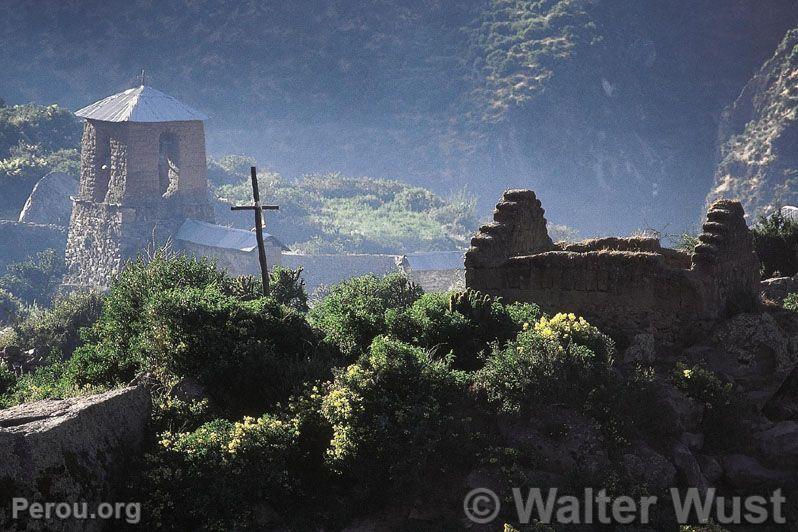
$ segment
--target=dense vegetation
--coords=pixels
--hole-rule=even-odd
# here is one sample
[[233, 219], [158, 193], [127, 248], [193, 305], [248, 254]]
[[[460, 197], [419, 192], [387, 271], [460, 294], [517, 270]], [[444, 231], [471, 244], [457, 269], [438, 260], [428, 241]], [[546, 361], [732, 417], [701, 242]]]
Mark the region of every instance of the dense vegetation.
[[[45, 345], [52, 347], [51, 362], [23, 375], [0, 363], [0, 403], [7, 405], [40, 398], [88, 393], [137, 381], [154, 393], [154, 414], [145, 458], [134, 466], [127, 496], [144, 502], [146, 525], [178, 530], [201, 528], [215, 530], [259, 528], [280, 523], [296, 528], [339, 527], [363, 511], [398, 499], [409, 500], [449, 485], [473, 468], [489, 468], [524, 486], [523, 471], [540, 458], [534, 451], [505, 441], [500, 424], [522, 422], [534, 412], [565, 409], [594, 425], [614, 461], [607, 470], [573, 473], [566, 490], [603, 482], [631, 485], [645, 493], [646, 484], [623, 476], [622, 451], [642, 435], [655, 438], [673, 429], [667, 409], [658, 418], [650, 415], [656, 401], [656, 378], [653, 368], [618, 368], [613, 341], [583, 319], [573, 315], [543, 316], [535, 305], [511, 304], [474, 292], [425, 294], [401, 276], [355, 278], [333, 287], [325, 299], [307, 313], [295, 275], [275, 273], [275, 297], [260, 298], [257, 280], [229, 277], [208, 262], [160, 253], [148, 261], [132, 263], [113, 284], [107, 296], [81, 295], [58, 300], [53, 308], [18, 326], [1, 342], [22, 349]], [[731, 387], [700, 367], [678, 369], [674, 376], [660, 376], [714, 409], [713, 424], [734, 414]], [[546, 430], [567, 431], [566, 425]]]
[[[475, 213], [475, 200], [463, 192], [446, 200], [424, 188], [411, 186], [395, 180], [345, 177], [339, 174], [308, 175], [289, 181], [274, 173], [260, 172], [259, 183], [265, 200], [280, 205], [280, 211], [267, 217], [268, 229], [292, 249], [307, 252], [325, 252], [398, 253], [411, 251], [449, 250], [465, 247], [477, 224]], [[231, 203], [242, 204], [251, 203], [250, 167], [256, 164], [254, 159], [238, 156], [230, 156], [209, 162], [209, 178], [219, 197]], [[250, 223], [237, 216], [222, 221], [235, 224]]]
[[23, 261], [10, 263], [4, 268], [0, 267], [0, 315], [0, 327], [23, 320], [26, 316], [39, 314], [42, 310], [50, 307], [57, 296], [66, 270], [63, 255], [49, 248]]
[[783, 276], [792, 276], [798, 273], [798, 222], [787, 216], [779, 209], [770, 216], [760, 216], [757, 223], [752, 229], [754, 237], [755, 248], [762, 264], [762, 272], [763, 278], [768, 278], [777, 273]]
[[0, 102], [0, 187], [3, 191], [0, 201], [0, 213], [13, 211], [8, 214], [16, 215], [36, 182], [47, 173], [54, 170], [63, 171], [77, 176], [79, 167], [78, 147], [80, 140], [80, 125], [70, 111], [56, 105], [44, 106], [31, 104], [25, 105], [5, 106]]

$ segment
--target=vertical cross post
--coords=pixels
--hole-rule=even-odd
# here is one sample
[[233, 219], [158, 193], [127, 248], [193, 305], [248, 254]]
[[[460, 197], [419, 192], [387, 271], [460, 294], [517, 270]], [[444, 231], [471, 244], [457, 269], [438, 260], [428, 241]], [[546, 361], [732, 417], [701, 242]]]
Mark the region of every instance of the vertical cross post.
[[263, 290], [264, 296], [268, 296], [270, 291], [269, 282], [269, 277], [267, 260], [263, 235], [263, 220], [259, 194], [259, 190], [257, 178], [256, 167], [251, 167], [251, 177], [253, 193], [255, 217], [255, 227], [263, 285]]
[[251, 177], [254, 205], [250, 206], [232, 206], [231, 210], [255, 210], [255, 229], [261, 272], [264, 296], [268, 296], [270, 292], [268, 267], [263, 234], [263, 210], [278, 210], [280, 206], [272, 205], [261, 206], [260, 201], [256, 167], [251, 167]]

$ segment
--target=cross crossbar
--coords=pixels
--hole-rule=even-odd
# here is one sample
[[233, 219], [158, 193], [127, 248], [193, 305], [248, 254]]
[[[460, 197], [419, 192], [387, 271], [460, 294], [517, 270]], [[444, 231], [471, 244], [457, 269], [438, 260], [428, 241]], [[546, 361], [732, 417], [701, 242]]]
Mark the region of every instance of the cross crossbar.
[[[232, 206], [231, 209], [232, 211], [255, 210], [256, 206]], [[262, 210], [279, 210], [279, 206], [275, 205], [263, 205], [259, 207]]]

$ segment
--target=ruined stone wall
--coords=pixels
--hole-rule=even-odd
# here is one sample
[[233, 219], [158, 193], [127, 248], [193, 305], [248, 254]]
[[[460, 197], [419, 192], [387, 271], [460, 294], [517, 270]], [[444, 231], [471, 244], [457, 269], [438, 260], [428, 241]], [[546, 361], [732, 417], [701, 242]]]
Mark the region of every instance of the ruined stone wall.
[[703, 231], [699, 238], [700, 243], [696, 246], [692, 258], [692, 270], [711, 282], [704, 283], [710, 300], [716, 302], [715, 310], [720, 317], [750, 307], [755, 303], [760, 286], [760, 263], [753, 244], [753, 236], [745, 221], [743, 207], [739, 201], [719, 200], [710, 205], [707, 215], [707, 219], [702, 227]]
[[461, 269], [453, 269], [449, 270], [415, 270], [406, 271], [407, 276], [410, 281], [420, 286], [426, 293], [456, 291], [460, 291], [465, 289], [465, 270]]
[[[756, 294], [759, 267], [739, 203], [727, 202], [712, 207], [702, 240], [691, 260], [687, 253], [662, 248], [657, 238], [609, 238], [549, 247], [543, 244], [537, 252], [516, 254], [507, 258], [492, 260], [487, 252], [502, 249], [486, 238], [510, 230], [524, 232], [528, 243], [531, 234], [541, 243], [539, 225], [546, 222], [538, 202], [527, 202], [527, 212], [515, 221], [507, 218], [502, 206], [520, 196], [534, 198], [531, 192], [509, 191], [497, 207], [493, 223], [472, 239], [472, 247], [466, 254], [466, 286], [514, 301], [536, 302], [546, 312], [573, 312], [585, 317], [624, 344], [640, 333], [651, 334], [666, 343], [680, 343], [702, 333], [733, 304], [744, 304], [747, 296]], [[535, 232], [530, 231], [528, 220], [534, 220]], [[512, 241], [505, 233], [503, 241]], [[705, 247], [711, 239], [713, 248]]]
[[502, 200], [496, 205], [493, 222], [483, 226], [472, 240], [472, 246], [465, 258], [467, 267], [477, 268], [500, 264], [511, 257], [553, 250], [555, 247], [546, 229], [546, 221], [541, 204], [531, 190], [509, 190], [504, 193]]
[[[78, 194], [74, 202], [66, 253], [68, 273], [65, 281], [66, 285], [106, 287], [125, 262], [134, 258], [149, 247], [167, 243], [187, 218], [213, 222], [213, 210], [207, 196], [207, 180], [203, 125], [200, 121], [153, 123], [115, 123], [87, 120], [84, 129], [81, 157], [81, 180]], [[175, 136], [178, 142], [179, 177], [166, 193], [161, 193], [158, 170], [160, 137], [164, 132]]]

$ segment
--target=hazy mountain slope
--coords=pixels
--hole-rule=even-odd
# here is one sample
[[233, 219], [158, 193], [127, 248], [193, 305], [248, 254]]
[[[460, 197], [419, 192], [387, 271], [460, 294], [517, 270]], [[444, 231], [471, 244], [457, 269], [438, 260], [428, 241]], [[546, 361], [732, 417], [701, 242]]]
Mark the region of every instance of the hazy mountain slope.
[[788, 32], [773, 56], [749, 82], [729, 110], [721, 129], [722, 159], [715, 174], [715, 184], [708, 197], [708, 202], [721, 197], [738, 198], [742, 200], [752, 221], [757, 215], [767, 215], [780, 205], [798, 205], [798, 28]]
[[22, 105], [14, 106], [4, 106], [0, 101], [0, 219], [9, 218], [16, 220], [23, 205], [34, 186], [44, 175], [54, 170], [66, 172], [77, 178], [79, 174], [79, 156], [77, 148], [80, 142], [81, 126], [72, 113], [65, 109], [55, 106]]
[[764, 10], [755, 0], [731, 0], [720, 7], [712, 0], [677, 0], [669, 2], [558, 0], [493, 0], [274, 2], [212, 0], [71, 2], [7, 0], [0, 7], [0, 26], [5, 42], [0, 52], [0, 95], [11, 102], [54, 101], [75, 108], [135, 83], [139, 70], [146, 66], [153, 84], [212, 115], [207, 134], [211, 154], [246, 153], [284, 175], [329, 171], [403, 179], [446, 193], [468, 186], [485, 210], [507, 186], [530, 186], [537, 189], [552, 218], [579, 227], [584, 234], [632, 229], [646, 224], [680, 226], [697, 219], [715, 167], [717, 118], [771, 53], [786, 30], [798, 23], [795, 0], [772, 0]]
[[[727, 2], [721, 10], [716, 2], [558, 2], [537, 25], [548, 25], [550, 54], [540, 54], [542, 46], [523, 48], [537, 37], [526, 25], [514, 26], [514, 38], [482, 54], [509, 62], [490, 71], [505, 71], [487, 103], [502, 111], [502, 151], [496, 165], [506, 165], [507, 181], [520, 185], [531, 180], [551, 215], [575, 225], [604, 231], [648, 224], [677, 230], [698, 219], [715, 164], [717, 125], [720, 114], [777, 44], [786, 29], [786, 20], [795, 22], [798, 9], [794, 2], [771, 2], [766, 11], [749, 2]], [[520, 4], [553, 6], [553, 2], [506, 2], [505, 20], [518, 20], [513, 9]], [[505, 31], [501, 23], [493, 23], [492, 33]]]

